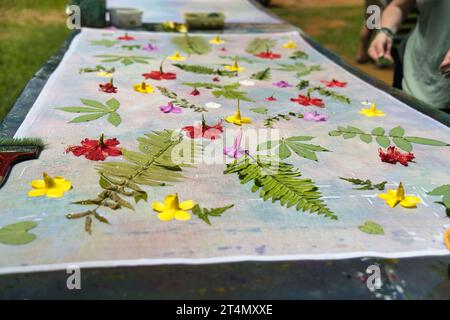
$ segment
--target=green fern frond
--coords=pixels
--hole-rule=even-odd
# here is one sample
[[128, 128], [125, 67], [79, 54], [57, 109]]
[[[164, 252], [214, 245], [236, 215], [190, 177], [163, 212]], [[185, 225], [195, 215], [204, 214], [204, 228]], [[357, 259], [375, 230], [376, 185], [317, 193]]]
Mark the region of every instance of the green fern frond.
[[172, 43], [176, 45], [178, 49], [188, 54], [199, 54], [197, 55], [205, 54], [211, 51], [211, 47], [209, 43], [203, 37], [197, 36], [191, 36], [186, 33], [185, 32], [184, 36], [179, 36], [172, 38]]
[[271, 199], [273, 203], [278, 201], [281, 206], [291, 207], [295, 206], [296, 210], [318, 214], [336, 220], [337, 216], [328, 208], [322, 199], [322, 195], [311, 179], [301, 178], [302, 174], [295, 168], [291, 165], [283, 162], [270, 162], [266, 160], [256, 159], [250, 156], [246, 156], [228, 165], [223, 174], [237, 173], [242, 185], [253, 181], [252, 193], [259, 191], [259, 196], [265, 201]]
[[246, 52], [252, 54], [256, 54], [260, 52], [269, 50], [275, 46], [277, 41], [269, 38], [254, 38], [248, 45], [246, 49]]
[[[192, 160], [198, 151], [198, 147], [193, 140], [183, 139], [182, 135], [169, 130], [163, 131], [156, 131], [138, 138], [139, 144], [139, 150], [137, 151], [122, 149], [122, 155], [125, 161], [121, 162], [106, 162], [99, 165], [96, 169], [100, 175], [99, 183], [103, 191], [98, 194], [96, 198], [79, 201], [74, 203], [81, 205], [92, 205], [97, 206], [93, 209], [82, 213], [69, 214], [65, 216], [70, 219], [87, 218], [91, 219], [93, 217], [100, 221], [97, 210], [102, 207], [114, 210], [126, 208], [134, 211], [134, 207], [126, 198], [133, 198], [136, 203], [142, 200], [147, 201], [148, 195], [142, 188], [145, 186], [157, 187], [180, 181], [184, 178], [181, 172], [183, 167], [192, 166]], [[188, 156], [177, 159], [173, 158], [177, 151], [187, 149], [192, 156]], [[85, 225], [91, 225], [91, 222]]]

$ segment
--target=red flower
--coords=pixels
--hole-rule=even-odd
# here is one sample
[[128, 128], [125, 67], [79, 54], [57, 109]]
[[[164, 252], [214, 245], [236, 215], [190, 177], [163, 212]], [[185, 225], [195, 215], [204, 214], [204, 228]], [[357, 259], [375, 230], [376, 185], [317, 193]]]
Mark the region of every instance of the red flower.
[[219, 50], [225, 52], [228, 50], [224, 47], [223, 47]]
[[203, 123], [193, 126], [187, 126], [182, 128], [182, 130], [186, 132], [187, 136], [192, 139], [200, 138], [204, 138], [212, 140], [214, 140], [219, 137], [222, 132], [223, 132], [223, 128], [220, 121], [215, 125], [211, 126], [207, 125], [203, 117], [202, 122]]
[[124, 36], [121, 36], [116, 39], [120, 40], [127, 41], [135, 40], [135, 37], [129, 36], [126, 32]]
[[220, 82], [220, 78], [216, 76], [217, 77], [215, 77], [211, 80], [215, 82]]
[[149, 73], [145, 73], [141, 75], [145, 77], [145, 79], [162, 80], [172, 80], [176, 79], [176, 75], [175, 73], [167, 72], [156, 71], [152, 71]]
[[116, 88], [113, 84], [113, 79], [111, 78], [110, 82], [102, 84], [99, 84], [99, 90], [108, 93], [117, 93], [117, 86]]
[[274, 97], [274, 95], [270, 95], [272, 96], [265, 98], [266, 101], [277, 101], [277, 98]]
[[197, 96], [200, 95], [200, 91], [196, 88], [191, 92], [189, 94], [193, 96]]
[[274, 60], [272, 59], [277, 59], [281, 58], [281, 55], [279, 54], [274, 53], [270, 51], [264, 51], [266, 52], [261, 52], [255, 55], [256, 56], [265, 59], [269, 59]]
[[321, 80], [321, 82], [325, 84], [328, 87], [346, 87], [347, 85], [347, 83], [345, 82], [341, 82], [335, 79], [333, 79], [330, 81]]
[[387, 148], [386, 153], [383, 149], [379, 148], [378, 150], [379, 152], [379, 156], [381, 159], [381, 161], [393, 164], [395, 164], [398, 162], [405, 166], [408, 166], [408, 162], [412, 162], [415, 158], [414, 154], [409, 152], [407, 153], [401, 153], [395, 146], [391, 146]]
[[65, 151], [67, 153], [71, 152], [78, 157], [84, 155], [87, 159], [95, 161], [103, 161], [109, 156], [120, 156], [122, 153], [116, 146], [120, 144], [120, 143], [116, 138], [104, 140], [104, 135], [102, 134], [98, 140], [91, 140], [86, 138], [85, 140], [81, 141], [81, 146], [72, 146], [68, 147]]
[[313, 98], [303, 95], [299, 95], [298, 98], [293, 98], [289, 99], [293, 102], [296, 102], [304, 106], [314, 105], [320, 108], [323, 108], [325, 105], [322, 99], [317, 98]]

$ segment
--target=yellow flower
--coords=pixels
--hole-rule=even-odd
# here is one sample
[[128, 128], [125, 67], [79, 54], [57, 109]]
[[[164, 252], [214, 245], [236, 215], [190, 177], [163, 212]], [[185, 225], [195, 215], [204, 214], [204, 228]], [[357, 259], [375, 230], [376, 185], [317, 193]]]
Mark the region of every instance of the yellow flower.
[[239, 67], [238, 62], [237, 64], [237, 60], [235, 60], [233, 64], [234, 65], [226, 65], [224, 68], [230, 71], [235, 72], [243, 71], [246, 69], [242, 67]]
[[376, 104], [374, 103], [372, 103], [371, 107], [368, 109], [366, 109], [364, 108], [359, 111], [359, 113], [364, 115], [368, 117], [386, 116], [386, 115], [383, 111], [379, 110], [376, 109]]
[[32, 180], [31, 185], [34, 189], [28, 192], [28, 197], [33, 197], [46, 196], [50, 198], [59, 198], [63, 197], [64, 193], [65, 192], [71, 189], [71, 182], [59, 176], [56, 176], [52, 179], [48, 174], [44, 172], [43, 175], [43, 180]]
[[184, 24], [178, 24], [176, 28], [177, 31], [181, 33], [186, 33], [187, 31], [187, 26]]
[[191, 200], [184, 201], [180, 203], [179, 201], [178, 194], [173, 195], [167, 195], [165, 198], [164, 203], [158, 202], [152, 202], [152, 208], [157, 212], [159, 212], [158, 217], [161, 221], [168, 221], [174, 219], [184, 221], [189, 220], [192, 216], [185, 210], [191, 210], [195, 205], [195, 201]]
[[450, 228], [449, 229], [448, 227], [444, 233], [444, 242], [446, 246], [448, 249], [449, 251], [450, 249]]
[[154, 91], [153, 87], [149, 85], [144, 82], [143, 82], [139, 84], [136, 84], [133, 86], [134, 90], [138, 92], [147, 94], [148, 93], [153, 93]]
[[292, 49], [298, 48], [297, 47], [296, 43], [292, 40], [289, 40], [287, 43], [283, 44], [283, 48]]
[[388, 193], [384, 194], [379, 194], [378, 197], [386, 201], [386, 202], [390, 207], [394, 207], [398, 204], [399, 204], [403, 207], [408, 208], [412, 208], [416, 207], [417, 204], [420, 203], [420, 199], [416, 196], [406, 196], [404, 190], [402, 183], [400, 183], [397, 189], [398, 190], [389, 190]]
[[111, 77], [113, 74], [110, 72], [105, 71], [101, 71], [97, 73], [97, 76], [107, 77]]
[[247, 117], [242, 117], [240, 111], [239, 101], [238, 99], [238, 104], [237, 111], [234, 116], [228, 116], [225, 120], [230, 123], [233, 123], [240, 126], [243, 124], [249, 124], [251, 123], [251, 119]]
[[225, 43], [225, 41], [220, 38], [218, 34], [217, 36], [209, 41], [210, 44], [214, 44], [217, 45]]
[[185, 57], [180, 55], [180, 54], [177, 50], [174, 54], [174, 55], [168, 57], [169, 60], [176, 61], [183, 61], [187, 58]]

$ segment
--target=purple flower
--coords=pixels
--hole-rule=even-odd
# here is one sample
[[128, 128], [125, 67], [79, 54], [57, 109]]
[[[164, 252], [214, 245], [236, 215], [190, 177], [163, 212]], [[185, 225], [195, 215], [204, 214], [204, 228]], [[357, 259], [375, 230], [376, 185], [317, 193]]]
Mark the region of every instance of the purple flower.
[[173, 113], [178, 114], [182, 112], [181, 108], [175, 106], [171, 103], [169, 103], [169, 104], [165, 106], [161, 106], [160, 109], [162, 112], [167, 113]]
[[150, 52], [157, 51], [158, 49], [158, 48], [150, 43], [147, 44], [147, 45], [142, 48], [144, 50]]
[[285, 81], [279, 81], [275, 83], [272, 84], [274, 85], [281, 88], [293, 87], [294, 86]]
[[225, 147], [224, 148], [223, 150], [224, 154], [232, 158], [237, 159], [247, 152], [248, 151], [242, 148], [241, 147], [242, 134], [243, 135], [242, 129], [240, 129], [239, 133], [235, 138], [233, 146], [229, 148]]
[[327, 117], [329, 116], [320, 114], [319, 113], [315, 111], [312, 111], [304, 113], [304, 117], [303, 119], [307, 121], [317, 121], [315, 122], [325, 121], [329, 118]]

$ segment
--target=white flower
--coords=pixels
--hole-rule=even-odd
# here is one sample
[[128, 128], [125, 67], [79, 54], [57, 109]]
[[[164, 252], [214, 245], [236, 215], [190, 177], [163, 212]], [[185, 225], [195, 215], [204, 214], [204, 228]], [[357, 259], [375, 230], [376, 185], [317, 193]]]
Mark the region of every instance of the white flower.
[[364, 100], [366, 101], [362, 101], [361, 104], [365, 106], [371, 106], [373, 103], [368, 100]]
[[205, 104], [206, 108], [213, 109], [217, 109], [221, 107], [222, 107], [222, 105], [218, 103], [213, 102], [209, 102]]
[[248, 80], [241, 80], [243, 81], [239, 81], [239, 84], [243, 86], [251, 86], [255, 85], [255, 82]]

